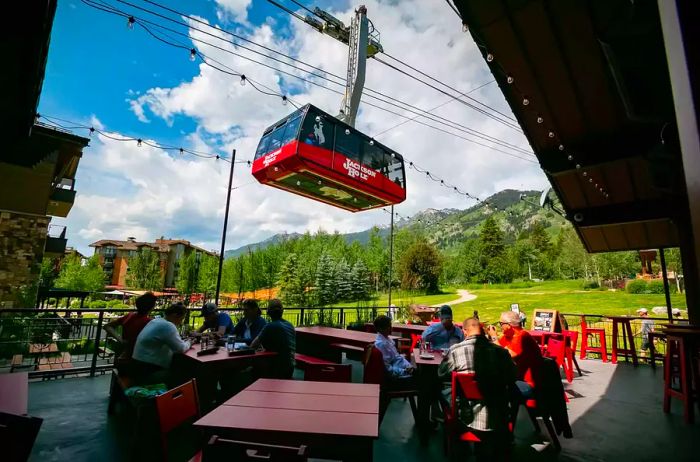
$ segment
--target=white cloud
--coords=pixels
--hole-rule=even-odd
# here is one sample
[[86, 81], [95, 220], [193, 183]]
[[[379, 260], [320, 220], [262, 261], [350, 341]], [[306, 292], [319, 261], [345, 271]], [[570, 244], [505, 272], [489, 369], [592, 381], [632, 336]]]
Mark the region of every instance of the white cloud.
[[[78, 172], [78, 198], [69, 219], [69, 235], [82, 247], [98, 236], [96, 230], [103, 230], [105, 237], [149, 239], [162, 235], [188, 239], [210, 248], [218, 248], [228, 175], [228, 164], [205, 159], [173, 157], [162, 150], [102, 139], [100, 143], [86, 150]], [[184, 138], [193, 149], [228, 153], [235, 148], [239, 159], [251, 159], [263, 129], [294, 109], [282, 105], [279, 98], [262, 95], [248, 85], [240, 86], [240, 80], [201, 64], [197, 76], [174, 87], [141, 88], [130, 102], [131, 110], [140, 121], [159, 118], [172, 125], [175, 115], [194, 119], [198, 129]], [[372, 21], [380, 32], [385, 51], [465, 91], [493, 79], [470, 36], [461, 31], [461, 23], [444, 3], [409, 0], [398, 2], [371, 0], [366, 2]], [[380, 135], [378, 139], [435, 175], [482, 198], [505, 188], [538, 189], [548, 184], [538, 165], [525, 162], [411, 122]], [[354, 214], [255, 183], [246, 164], [237, 164], [233, 190], [227, 248], [231, 248], [268, 237], [274, 233], [323, 229], [348, 232], [388, 223], [388, 215], [379, 210]], [[249, 39], [290, 54], [334, 74], [345, 76], [347, 47], [297, 21], [290, 22], [290, 35], [276, 34], [271, 21], [248, 30]], [[337, 113], [342, 97], [205, 45], [196, 44], [200, 52], [281, 93], [291, 91], [292, 99], [306, 105], [307, 101], [331, 113]], [[424, 109], [436, 106], [450, 99], [370, 59], [365, 85]], [[405, 217], [425, 208], [465, 208], [475, 203], [444, 188], [412, 170], [408, 170], [408, 199], [396, 208]], [[524, 136], [454, 101], [434, 111], [441, 116], [518, 145], [527, 146]], [[369, 135], [381, 132], [404, 119], [363, 104], [356, 126]], [[493, 83], [472, 94], [476, 98], [504, 112], [510, 113], [498, 87]], [[250, 2], [217, 0], [219, 6], [232, 14], [245, 14]], [[353, 9], [331, 12], [347, 24]], [[217, 46], [261, 59], [222, 41]], [[268, 60], [268, 64], [277, 67], [281, 64]]]
[[219, 20], [223, 21], [229, 18], [236, 22], [243, 23], [247, 23], [247, 11], [253, 0], [216, 0], [216, 2], [219, 7], [217, 13]]

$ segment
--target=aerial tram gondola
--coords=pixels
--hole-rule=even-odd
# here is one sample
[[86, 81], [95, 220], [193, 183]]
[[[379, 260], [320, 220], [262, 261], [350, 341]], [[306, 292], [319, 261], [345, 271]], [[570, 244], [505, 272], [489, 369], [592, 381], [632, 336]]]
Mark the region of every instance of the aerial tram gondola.
[[402, 156], [310, 104], [305, 106], [266, 129], [256, 151], [252, 169], [253, 174], [260, 183], [285, 190], [355, 212], [400, 203], [406, 199], [404, 162]]
[[382, 51], [377, 33], [369, 31], [365, 6], [360, 6], [349, 28], [323, 10], [316, 9], [315, 14], [324, 19], [323, 23], [307, 16], [305, 21], [319, 30], [349, 45], [348, 78], [343, 106], [338, 117], [334, 117], [310, 104], [303, 107], [266, 129], [256, 151], [251, 172], [259, 182], [354, 212], [402, 203], [406, 197], [406, 179], [403, 157], [397, 153], [355, 129], [354, 124], [364, 83], [366, 57]]

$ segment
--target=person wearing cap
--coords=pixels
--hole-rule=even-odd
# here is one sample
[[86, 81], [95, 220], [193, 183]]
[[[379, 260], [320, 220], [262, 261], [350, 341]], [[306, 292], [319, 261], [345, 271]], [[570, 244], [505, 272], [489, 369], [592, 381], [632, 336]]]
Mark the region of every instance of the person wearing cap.
[[267, 351], [274, 352], [278, 354], [270, 359], [270, 363], [269, 378], [282, 379], [291, 379], [293, 375], [295, 364], [296, 342], [296, 334], [294, 326], [289, 322], [283, 319], [283, 315], [284, 309], [281, 301], [277, 299], [273, 299], [269, 303], [267, 310], [267, 314], [271, 321], [265, 324], [259, 335], [255, 338], [251, 344], [252, 348], [256, 349], [261, 346]]
[[235, 335], [237, 339], [244, 342], [249, 345], [260, 333], [266, 324], [266, 321], [262, 318], [259, 306], [256, 300], [252, 299], [245, 299], [242, 303], [244, 317], [236, 325], [233, 330], [233, 335]]
[[422, 333], [422, 342], [430, 342], [433, 348], [447, 349], [454, 345], [463, 341], [464, 337], [463, 331], [455, 326], [452, 321], [452, 311], [449, 305], [444, 305], [440, 307], [439, 314], [440, 322], [431, 325]]
[[214, 333], [220, 337], [232, 334], [233, 332], [234, 326], [233, 322], [228, 314], [223, 312], [219, 312], [217, 305], [211, 302], [206, 302], [202, 308], [201, 313], [205, 320], [204, 324], [197, 330], [200, 334], [209, 329]]
[[645, 308], [641, 308], [636, 310], [637, 314], [642, 318], [641, 324], [641, 328], [640, 332], [642, 339], [641, 350], [644, 355], [649, 348], [649, 339], [648, 334], [654, 331], [654, 323], [652, 319], [648, 319], [648, 310]]

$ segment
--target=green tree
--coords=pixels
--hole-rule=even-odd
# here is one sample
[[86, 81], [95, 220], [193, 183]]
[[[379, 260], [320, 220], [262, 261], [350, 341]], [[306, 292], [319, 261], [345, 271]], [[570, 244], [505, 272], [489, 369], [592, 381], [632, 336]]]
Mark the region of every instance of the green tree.
[[336, 301], [347, 301], [352, 299], [353, 291], [353, 283], [351, 269], [345, 258], [341, 258], [336, 265], [334, 273], [335, 279], [335, 287], [336, 295], [335, 297]]
[[58, 275], [56, 268], [55, 260], [48, 258], [44, 258], [41, 265], [39, 283], [39, 287], [49, 289], [53, 287], [56, 279]]
[[442, 269], [442, 258], [438, 250], [432, 245], [422, 240], [418, 240], [411, 245], [402, 255], [398, 265], [399, 269], [399, 275], [401, 282], [401, 288], [409, 290], [423, 290], [428, 294], [439, 293], [439, 279]]
[[178, 260], [178, 276], [175, 284], [180, 294], [186, 294], [188, 295], [196, 292], [197, 288], [199, 264], [197, 260], [195, 252], [190, 252]]
[[55, 287], [60, 288], [78, 291], [87, 291], [92, 292], [101, 291], [104, 287], [105, 276], [103, 270], [100, 265], [98, 255], [94, 255], [83, 264], [80, 257], [76, 256], [67, 257], [62, 264], [61, 270], [55, 282]]
[[479, 248], [482, 268], [486, 267], [489, 259], [499, 256], [504, 252], [505, 248], [503, 232], [493, 216], [489, 216], [482, 225], [479, 235]]
[[213, 294], [216, 289], [216, 285], [218, 274], [218, 269], [219, 261], [218, 257], [206, 254], [201, 254], [199, 266], [197, 286], [197, 291], [207, 294]]
[[323, 307], [330, 305], [338, 299], [338, 289], [335, 277], [335, 273], [334, 262], [331, 256], [324, 252], [321, 256], [318, 262], [316, 273], [315, 293], [318, 304]]
[[157, 252], [148, 248], [142, 248], [135, 256], [129, 259], [128, 266], [128, 271], [126, 281], [129, 287], [136, 289], [155, 290], [163, 288], [164, 276], [160, 263], [160, 256]]
[[300, 275], [298, 258], [296, 254], [290, 253], [287, 257], [280, 270], [279, 275], [279, 283], [280, 297], [286, 305], [294, 307], [303, 305], [305, 300], [305, 286]]
[[354, 301], [364, 301], [369, 299], [371, 290], [370, 281], [370, 275], [366, 266], [362, 260], [357, 260], [353, 266], [351, 272], [352, 287], [351, 292], [351, 299]]

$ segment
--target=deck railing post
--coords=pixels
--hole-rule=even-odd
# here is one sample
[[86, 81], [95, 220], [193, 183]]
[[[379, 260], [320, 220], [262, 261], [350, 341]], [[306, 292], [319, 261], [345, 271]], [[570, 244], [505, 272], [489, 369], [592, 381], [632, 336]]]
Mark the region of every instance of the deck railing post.
[[102, 327], [104, 318], [104, 310], [101, 310], [99, 314], [97, 328], [95, 335], [95, 341], [93, 354], [91, 366], [90, 371], [90, 376], [93, 377], [95, 376], [96, 368], [97, 358], [99, 351], [100, 340]]

